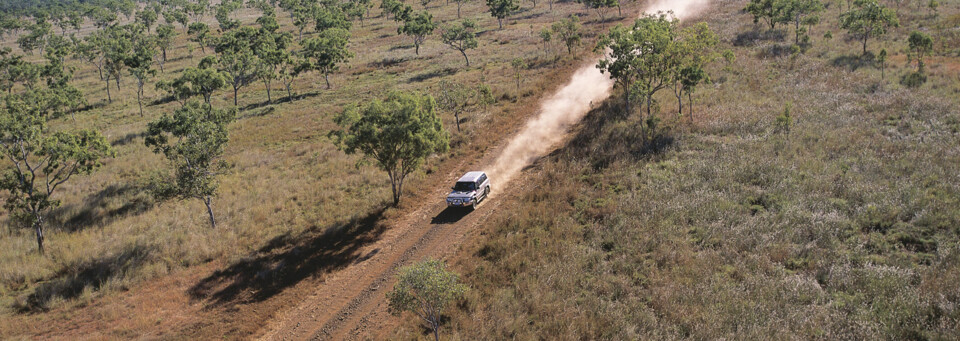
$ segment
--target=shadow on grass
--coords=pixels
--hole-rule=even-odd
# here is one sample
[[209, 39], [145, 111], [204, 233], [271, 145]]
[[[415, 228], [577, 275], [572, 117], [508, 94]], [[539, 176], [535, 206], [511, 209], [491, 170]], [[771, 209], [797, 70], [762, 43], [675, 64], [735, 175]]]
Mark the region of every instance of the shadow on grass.
[[767, 30], [762, 30], [755, 28], [753, 30], [740, 33], [739, 32], [733, 40], [733, 46], [744, 47], [754, 46], [766, 41], [783, 42], [786, 38], [786, 31], [781, 29]]
[[868, 52], [864, 55], [845, 55], [834, 58], [831, 63], [834, 67], [847, 68], [851, 71], [855, 71], [863, 67], [871, 67], [875, 66], [875, 59], [873, 53]]
[[308, 93], [289, 96], [288, 97], [284, 91], [283, 97], [278, 98], [277, 100], [269, 101], [265, 101], [257, 103], [251, 103], [240, 108], [240, 111], [249, 111], [266, 107], [266, 109], [258, 113], [248, 113], [239, 117], [241, 118], [254, 117], [267, 115], [274, 112], [276, 110], [270, 106], [297, 101], [318, 96], [322, 93], [316, 91]]
[[662, 127], [653, 130], [648, 126], [641, 128], [640, 121], [640, 112], [636, 112], [631, 115], [626, 114], [620, 101], [612, 98], [591, 111], [580, 124], [580, 128], [566, 146], [554, 152], [551, 156], [565, 154], [564, 158], [573, 159], [589, 160], [593, 168], [597, 170], [605, 168], [617, 161], [635, 161], [660, 153], [674, 144], [675, 140], [670, 129]]
[[[90, 227], [103, 225], [129, 215], [142, 213], [153, 207], [155, 202], [146, 189], [132, 184], [114, 184], [108, 186], [97, 193], [86, 197], [81, 203], [59, 207], [50, 213], [50, 221], [52, 226], [60, 226], [69, 231], [77, 231]], [[70, 212], [79, 212], [71, 216], [65, 216]]]
[[452, 224], [457, 222], [472, 212], [469, 208], [464, 208], [448, 207], [436, 216], [431, 219], [431, 224]]
[[433, 78], [442, 77], [453, 75], [457, 73], [458, 69], [454, 68], [444, 68], [444, 69], [432, 71], [425, 73], [420, 74], [410, 78], [407, 82], [408, 83], [422, 82]]
[[210, 300], [210, 308], [225, 304], [263, 301], [308, 278], [317, 277], [363, 259], [360, 249], [364, 246], [379, 240], [386, 227], [379, 223], [385, 210], [381, 209], [346, 223], [332, 226], [322, 231], [313, 229], [300, 235], [285, 234], [277, 237], [252, 254], [225, 269], [219, 270], [195, 284], [189, 291], [192, 297], [199, 300], [206, 299]]
[[131, 143], [136, 139], [144, 137], [146, 134], [146, 132], [135, 132], [133, 133], [129, 133], [122, 137], [118, 139], [111, 141], [110, 143], [112, 147], [124, 146]]
[[85, 291], [99, 291], [108, 283], [117, 278], [122, 278], [147, 262], [156, 247], [137, 244], [128, 246], [118, 253], [94, 260], [89, 260], [66, 266], [50, 280], [40, 284], [36, 290], [28, 296], [25, 303], [16, 307], [19, 313], [33, 313], [48, 310], [52, 302], [56, 300], [71, 300], [82, 296]]

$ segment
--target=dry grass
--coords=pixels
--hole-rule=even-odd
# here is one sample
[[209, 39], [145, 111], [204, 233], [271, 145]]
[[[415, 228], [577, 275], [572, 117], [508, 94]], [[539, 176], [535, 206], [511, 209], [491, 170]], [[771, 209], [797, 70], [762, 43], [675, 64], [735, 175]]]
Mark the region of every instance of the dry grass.
[[[900, 58], [881, 83], [879, 71], [870, 65], [854, 70], [833, 60], [859, 51], [855, 42], [845, 42], [835, 28], [832, 42], [819, 38], [835, 21], [836, 7], [823, 16], [829, 19], [814, 29], [814, 45], [804, 56], [771, 56], [770, 48], [786, 42], [763, 40], [743, 46], [733, 46], [738, 34], [754, 29], [750, 19], [740, 12], [744, 1], [717, 3], [705, 18], [739, 57], [735, 63], [715, 73], [716, 83], [700, 90], [695, 125], [679, 124], [673, 117], [675, 103], [666, 95], [659, 102], [666, 125], [658, 149], [640, 146], [637, 116], [624, 116], [615, 102], [592, 111], [569, 144], [527, 171], [533, 189], [505, 199], [508, 209], [485, 225], [481, 242], [466, 248], [455, 263], [473, 289], [450, 319], [451, 339], [955, 339], [960, 338], [960, 208], [960, 104], [956, 98], [958, 73], [949, 71], [958, 60], [952, 51], [937, 57], [929, 83], [914, 91], [896, 84], [899, 75], [911, 71], [902, 54], [904, 38], [918, 18], [911, 17], [882, 43]], [[774, 119], [792, 102], [794, 122], [790, 134], [776, 132]], [[397, 332], [400, 337], [420, 336], [413, 324]], [[941, 7], [942, 16], [957, 11], [955, 4]]]

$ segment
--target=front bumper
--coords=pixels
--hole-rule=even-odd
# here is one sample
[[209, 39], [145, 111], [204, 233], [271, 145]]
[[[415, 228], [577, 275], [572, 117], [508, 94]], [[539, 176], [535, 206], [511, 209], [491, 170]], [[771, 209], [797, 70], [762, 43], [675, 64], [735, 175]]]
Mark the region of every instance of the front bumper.
[[474, 199], [470, 198], [455, 198], [453, 199], [447, 199], [447, 203], [448, 207], [466, 207], [470, 206], [474, 203]]

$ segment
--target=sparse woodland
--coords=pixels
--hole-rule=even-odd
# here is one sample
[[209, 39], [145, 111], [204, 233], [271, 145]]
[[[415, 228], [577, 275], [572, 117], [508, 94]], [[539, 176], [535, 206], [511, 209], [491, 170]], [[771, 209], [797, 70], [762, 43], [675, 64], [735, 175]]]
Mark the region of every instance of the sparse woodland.
[[[273, 314], [292, 304], [319, 272], [343, 266], [352, 256], [333, 247], [369, 239], [376, 221], [397, 219], [410, 202], [430, 201], [429, 188], [446, 185], [461, 159], [487, 150], [535, 113], [537, 102], [577, 68], [611, 50], [596, 66], [616, 82], [610, 99], [597, 104], [560, 149], [535, 163], [515, 191], [503, 193], [504, 208], [481, 226], [483, 233], [446, 263], [434, 263], [419, 276], [454, 287], [426, 317], [414, 315], [417, 290], [393, 291], [401, 327], [385, 333], [401, 339], [711, 339], [715, 338], [960, 339], [960, 9], [957, 1], [827, 0], [722, 0], [683, 23], [666, 14], [637, 15], [645, 1], [565, 1], [231, 0], [37, 0], [0, 3], [0, 195], [5, 199], [0, 236], [0, 338], [133, 338], [248, 338]], [[407, 149], [385, 157], [381, 151], [399, 145]]]

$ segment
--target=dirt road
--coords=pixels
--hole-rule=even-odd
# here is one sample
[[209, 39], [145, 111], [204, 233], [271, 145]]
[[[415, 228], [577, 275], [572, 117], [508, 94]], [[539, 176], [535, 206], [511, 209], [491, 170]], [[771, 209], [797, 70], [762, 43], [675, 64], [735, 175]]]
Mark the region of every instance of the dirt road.
[[[268, 325], [267, 332], [260, 338], [266, 340], [294, 340], [311, 339], [336, 340], [372, 338], [392, 319], [388, 312], [385, 294], [394, 285], [394, 275], [400, 267], [428, 257], [441, 258], [453, 252], [476, 231], [475, 226], [498, 210], [499, 205], [495, 198], [486, 199], [475, 211], [447, 209], [442, 201], [446, 192], [444, 187], [433, 192], [428, 196], [438, 199], [434, 202], [424, 202], [416, 209], [398, 220], [380, 240], [364, 247], [360, 254], [364, 255], [353, 264], [336, 273], [329, 275], [312, 296], [307, 297], [296, 307], [281, 314]], [[455, 180], [460, 174], [450, 174], [450, 178]]]

